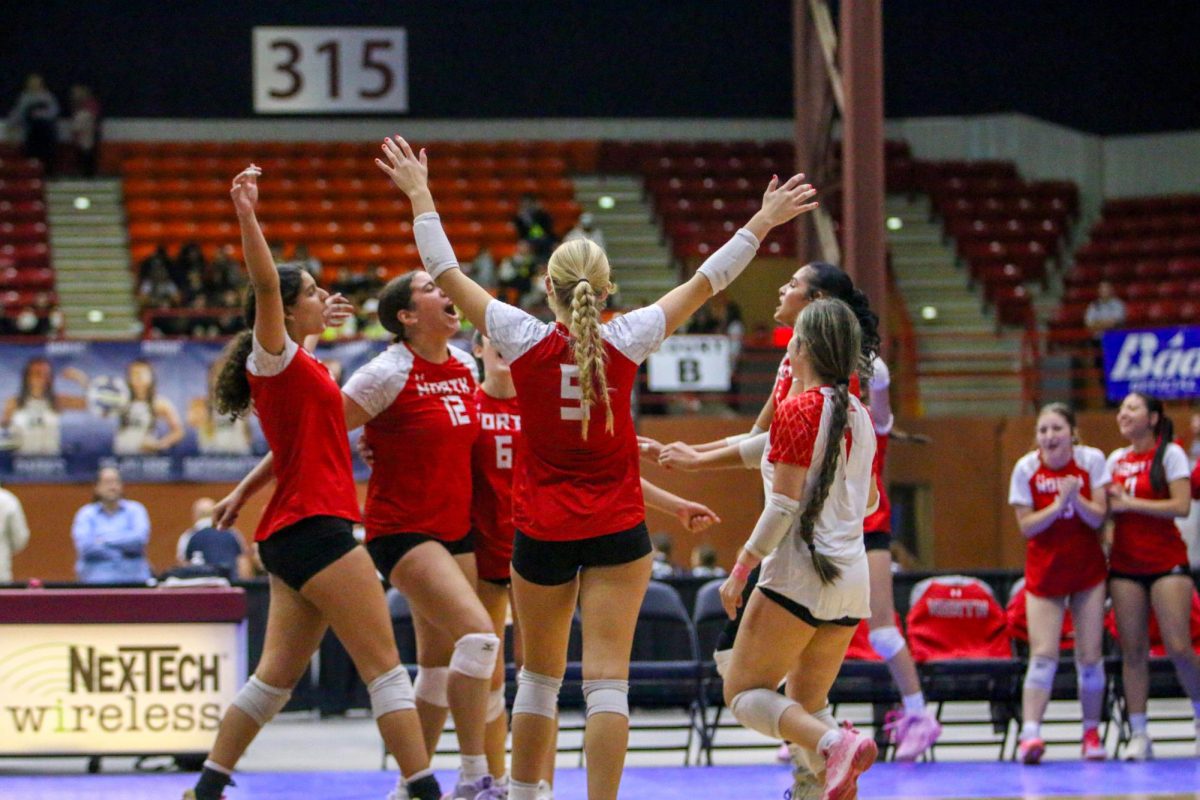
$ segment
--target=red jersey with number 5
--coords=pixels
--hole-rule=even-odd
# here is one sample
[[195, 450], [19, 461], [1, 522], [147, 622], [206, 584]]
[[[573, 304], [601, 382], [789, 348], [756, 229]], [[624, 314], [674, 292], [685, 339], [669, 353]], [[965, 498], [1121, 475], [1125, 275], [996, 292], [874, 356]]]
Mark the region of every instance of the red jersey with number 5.
[[487, 333], [497, 350], [509, 362], [518, 395], [524, 433], [517, 449], [513, 515], [516, 528], [533, 539], [570, 542], [627, 530], [645, 521], [645, 508], [640, 486], [639, 455], [631, 412], [631, 397], [638, 367], [663, 341], [666, 321], [661, 307], [654, 305], [623, 315], [602, 326], [609, 396], [614, 417], [614, 430], [606, 431], [605, 405], [600, 401], [592, 407], [587, 439], [582, 438], [581, 388], [568, 330], [562, 324], [546, 323], [508, 304], [493, 300], [486, 309]]
[[471, 498], [471, 449], [480, 429], [476, 410], [477, 369], [474, 359], [466, 352], [451, 345], [446, 361], [437, 364], [419, 357], [403, 343], [396, 343], [355, 372], [342, 391], [372, 417], [363, 432], [376, 457], [369, 482], [364, 517], [367, 539], [394, 533], [421, 533], [443, 541], [456, 541], [469, 533]]
[[[515, 449], [522, 436], [520, 408], [516, 397], [502, 399], [493, 397], [480, 388], [476, 395], [480, 432], [474, 444], [472, 455], [472, 482], [471, 527], [477, 533], [476, 554], [480, 576], [489, 579], [507, 578], [507, 565], [511, 558], [514, 535], [512, 515], [512, 495]], [[485, 569], [484, 558], [489, 562]]]
[[[1133, 574], [1155, 574], [1168, 572], [1188, 563], [1186, 546], [1174, 519], [1129, 511], [1114, 513], [1114, 539], [1110, 559], [1110, 569], [1114, 572]], [[1150, 482], [1150, 470], [1154, 456], [1154, 449], [1139, 454], [1128, 447], [1115, 450], [1108, 458], [1108, 465], [1114, 484], [1121, 486], [1125, 493], [1137, 498], [1158, 500], [1169, 499], [1169, 490], [1155, 491]], [[1167, 483], [1189, 477], [1187, 455], [1178, 444], [1170, 443], [1165, 450], [1163, 464]]]
[[[1105, 580], [1107, 569], [1098, 530], [1088, 525], [1070, 508], [1047, 528], [1027, 540], [1025, 573], [1028, 592], [1040, 597], [1060, 597], [1087, 589]], [[1015, 465], [1010, 481], [1009, 504], [1015, 507], [1024, 507], [1036, 512], [1051, 505], [1060, 493], [1061, 480], [1075, 476], [1081, 480], [1080, 496], [1090, 500], [1101, 493], [1110, 480], [1103, 452], [1091, 447], [1075, 446], [1071, 460], [1061, 469], [1054, 470], [1043, 464], [1038, 450], [1026, 454]]]

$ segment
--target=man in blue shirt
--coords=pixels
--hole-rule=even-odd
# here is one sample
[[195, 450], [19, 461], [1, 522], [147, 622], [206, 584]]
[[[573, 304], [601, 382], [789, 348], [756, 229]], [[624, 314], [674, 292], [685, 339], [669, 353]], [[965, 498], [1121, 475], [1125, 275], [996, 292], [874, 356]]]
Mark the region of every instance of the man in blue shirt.
[[143, 582], [151, 577], [150, 567], [145, 555], [150, 533], [150, 525], [147, 511], [140, 502], [123, 499], [123, 486], [119, 471], [111, 466], [98, 470], [94, 492], [96, 500], [82, 507], [76, 514], [72, 528], [72, 535], [77, 552], [76, 573], [80, 582], [89, 583]]

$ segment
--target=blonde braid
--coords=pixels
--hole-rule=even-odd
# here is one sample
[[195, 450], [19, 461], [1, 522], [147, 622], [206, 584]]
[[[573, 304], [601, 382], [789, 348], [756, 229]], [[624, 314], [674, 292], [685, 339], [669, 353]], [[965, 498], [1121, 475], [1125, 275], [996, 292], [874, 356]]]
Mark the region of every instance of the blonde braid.
[[614, 419], [608, 389], [605, 365], [606, 355], [601, 335], [600, 315], [595, 293], [591, 283], [584, 279], [577, 282], [572, 291], [570, 331], [574, 339], [573, 354], [579, 370], [582, 414], [582, 437], [587, 439], [591, 408], [596, 402], [597, 389], [604, 401], [606, 412], [606, 429], [610, 434], [614, 429]]

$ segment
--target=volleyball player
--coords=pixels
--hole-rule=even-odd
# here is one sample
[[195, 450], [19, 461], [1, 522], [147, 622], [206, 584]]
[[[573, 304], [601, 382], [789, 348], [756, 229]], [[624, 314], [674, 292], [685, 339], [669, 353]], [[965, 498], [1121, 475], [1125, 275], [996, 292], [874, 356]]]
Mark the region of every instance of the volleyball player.
[[1180, 684], [1192, 701], [1197, 729], [1197, 752], [1200, 756], [1200, 656], [1192, 649], [1189, 625], [1192, 594], [1196, 591], [1188, 566], [1186, 547], [1174, 520], [1188, 514], [1190, 502], [1189, 472], [1186, 453], [1174, 440], [1174, 427], [1160, 400], [1136, 391], [1125, 397], [1117, 413], [1118, 429], [1131, 444], [1110, 454], [1107, 462], [1112, 481], [1109, 487], [1109, 507], [1114, 519], [1112, 548], [1109, 557], [1109, 584], [1121, 647], [1124, 692], [1132, 735], [1124, 754], [1127, 760], [1143, 761], [1153, 757], [1146, 712], [1148, 692], [1148, 614], [1151, 607], [1159, 624], [1166, 652], [1173, 662]]
[[235, 177], [231, 193], [239, 221], [252, 292], [248, 297], [245, 318], [251, 329], [233, 340], [216, 387], [218, 412], [239, 415], [255, 409], [274, 458], [259, 465], [273, 473], [277, 485], [256, 532], [260, 556], [270, 575], [270, 606], [262, 657], [254, 673], [224, 714], [215, 743], [196, 785], [184, 798], [216, 800], [232, 781], [232, 769], [263, 725], [282, 709], [330, 625], [344, 645], [367, 686], [376, 723], [402, 774], [392, 800], [436, 800], [441, 794], [421, 737], [411, 681], [398, 656], [387, 606], [370, 557], [355, 541], [351, 526], [360, 519], [340, 392], [326, 370], [298, 343], [324, 330], [324, 293], [307, 273], [293, 265], [276, 268], [256, 217], [259, 169], [252, 166]]
[[1025, 764], [1038, 764], [1046, 748], [1039, 729], [1053, 689], [1066, 607], [1070, 607], [1074, 628], [1074, 654], [1083, 721], [1082, 754], [1086, 760], [1104, 760], [1107, 754], [1098, 732], [1105, 694], [1105, 676], [1102, 658], [1103, 619], [1105, 610], [1107, 568], [1100, 535], [1107, 512], [1105, 488], [1111, 481], [1102, 451], [1079, 444], [1074, 410], [1061, 402], [1043, 406], [1036, 422], [1036, 449], [1022, 457], [1015, 466], [1010, 480], [1009, 503], [1014, 509], [1019, 527], [1026, 540], [1025, 597], [1029, 636], [1029, 660], [1022, 692], [1023, 721], [1017, 753]]
[[[853, 311], [842, 301], [822, 299], [811, 301], [799, 315], [788, 350], [793, 384], [775, 409], [768, 460], [775, 464], [771, 493], [758, 522], [721, 589], [721, 600], [730, 619], [736, 618], [751, 571], [762, 564], [756, 589], [751, 593], [724, 677], [725, 704], [743, 725], [777, 739], [781, 738], [820, 755], [813, 770], [824, 783], [823, 800], [838, 800], [855, 796], [858, 776], [874, 762], [878, 751], [873, 740], [848, 727], [840, 730], [830, 718], [814, 714], [827, 705], [827, 697], [858, 623], [870, 616], [870, 578], [863, 536], [863, 519], [879, 502], [873, 471], [875, 436], [869, 412], [848, 389], [861, 353], [861, 329]], [[786, 678], [790, 696], [779, 695], [775, 688]]]
[[635, 624], [650, 573], [651, 552], [638, 473], [638, 452], [630, 408], [630, 394], [639, 363], [716, 291], [722, 290], [749, 264], [762, 238], [773, 228], [816, 206], [807, 202], [815, 192], [798, 175], [783, 184], [772, 178], [761, 210], [688, 281], [653, 304], [601, 325], [600, 310], [613, 288], [607, 259], [600, 247], [585, 239], [559, 245], [550, 258], [545, 285], [557, 322], [548, 324], [497, 300], [463, 274], [439, 221], [429, 189], [425, 153], [416, 156], [401, 137], [383, 143], [385, 159], [375, 162], [413, 202], [414, 232], [425, 268], [511, 365], [525, 432], [515, 463], [513, 589], [526, 660], [519, 678], [513, 718], [513, 763], [510, 796], [515, 800], [535, 799], [539, 765], [552, 736], [571, 620], [578, 598], [582, 615], [584, 690], [587, 718], [584, 746], [588, 765], [588, 797], [616, 798], [628, 740], [628, 667]]
[[[875, 428], [877, 446], [874, 470], [880, 506], [864, 523], [867, 558], [871, 576], [870, 644], [885, 662], [902, 695], [903, 713], [887, 725], [896, 747], [896, 760], [915, 760], [936, 741], [942, 728], [926, 704], [914, 662], [901, 632], [896, 626], [890, 543], [890, 509], [882, 478], [887, 442], [894, 422], [889, 397], [890, 375], [878, 352], [880, 343], [876, 317], [864, 295], [845, 272], [826, 262], [811, 262], [800, 269], [779, 290], [779, 302], [773, 318], [782, 325], [793, 326], [800, 312], [816, 298], [834, 298], [845, 302], [853, 310], [862, 330], [862, 349], [857, 373], [851, 379], [851, 393], [859, 394], [860, 374], [868, 374], [870, 408]], [[792, 386], [790, 361], [785, 355], [779, 367], [775, 386], [750, 433], [693, 447], [678, 442], [664, 447], [647, 441], [648, 454], [659, 453], [659, 463], [671, 468], [692, 469], [745, 466], [762, 469], [766, 497], [771, 494], [772, 468], [765, 456], [769, 449], [769, 433], [775, 410]], [[715, 656], [719, 669], [725, 663], [737, 632], [736, 618], [719, 639]], [[805, 769], [802, 755], [792, 752], [796, 768]]]

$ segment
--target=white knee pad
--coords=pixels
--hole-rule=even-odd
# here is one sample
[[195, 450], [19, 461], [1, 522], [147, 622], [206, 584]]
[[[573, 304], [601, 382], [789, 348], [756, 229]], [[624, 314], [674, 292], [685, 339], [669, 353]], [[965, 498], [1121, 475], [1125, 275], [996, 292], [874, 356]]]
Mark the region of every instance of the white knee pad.
[[462, 636], [455, 644], [449, 667], [453, 671], [478, 679], [490, 679], [494, 671], [500, 645], [500, 639], [493, 633], [473, 633]]
[[1078, 689], [1080, 694], [1102, 692], [1105, 687], [1105, 669], [1102, 661], [1091, 664], [1076, 664]]
[[562, 679], [530, 672], [523, 668], [518, 677], [518, 687], [512, 710], [513, 715], [520, 714], [532, 714], [554, 719], [557, 715], [558, 696], [562, 683]]
[[260, 680], [257, 676], [252, 674], [231, 703], [240, 709], [262, 726], [272, 719], [287, 703], [291, 695], [291, 690], [271, 686]]
[[444, 708], [449, 707], [447, 688], [449, 667], [430, 667], [418, 666], [415, 684], [415, 697], [428, 704]]
[[1057, 660], [1040, 656], [1031, 656], [1023, 684], [1027, 688], [1035, 688], [1048, 691], [1052, 689], [1058, 664]]
[[397, 711], [415, 709], [415, 695], [412, 682], [404, 665], [397, 666], [377, 677], [367, 686], [373, 715], [377, 719], [387, 714]]
[[713, 655], [716, 669], [719, 676], [724, 678], [732, 657], [732, 649], [714, 651]]
[[505, 688], [502, 686], [489, 692], [485, 720], [490, 723], [503, 716], [506, 710], [505, 699]]
[[906, 647], [906, 642], [903, 635], [896, 626], [887, 626], [870, 631], [868, 637], [871, 646], [884, 661], [890, 661]]
[[629, 680], [597, 679], [583, 681], [582, 688], [585, 700], [586, 716], [590, 718], [594, 713], [613, 713], [629, 718], [629, 706], [628, 702]]
[[744, 691], [734, 697], [730, 709], [737, 720], [745, 726], [774, 739], [782, 739], [779, 727], [779, 722], [783, 714], [797, 703], [774, 691], [759, 688]]

